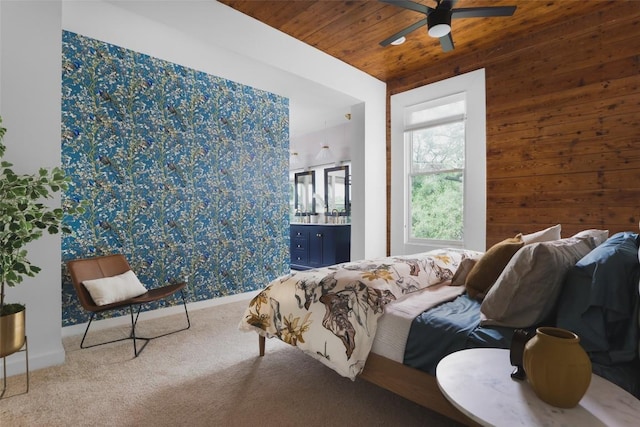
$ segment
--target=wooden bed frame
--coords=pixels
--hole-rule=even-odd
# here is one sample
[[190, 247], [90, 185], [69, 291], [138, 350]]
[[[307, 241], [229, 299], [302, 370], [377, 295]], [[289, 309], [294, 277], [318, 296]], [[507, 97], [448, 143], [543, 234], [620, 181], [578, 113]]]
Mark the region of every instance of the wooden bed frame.
[[[359, 377], [371, 383], [388, 390], [402, 397], [463, 424], [470, 426], [478, 426], [478, 424], [462, 413], [449, 402], [440, 391], [435, 377], [424, 372], [410, 367], [371, 352], [367, 359], [365, 367]], [[259, 334], [259, 351], [261, 358], [265, 353], [265, 337]]]

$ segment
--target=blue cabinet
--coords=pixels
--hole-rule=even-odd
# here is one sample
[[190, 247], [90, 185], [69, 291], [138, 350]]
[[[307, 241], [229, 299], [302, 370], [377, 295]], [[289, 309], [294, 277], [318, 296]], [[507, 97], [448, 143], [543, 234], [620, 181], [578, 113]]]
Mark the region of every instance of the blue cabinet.
[[291, 268], [297, 270], [303, 270], [327, 266], [350, 261], [350, 224], [336, 225], [292, 224], [290, 228], [291, 238], [290, 248], [291, 262]]

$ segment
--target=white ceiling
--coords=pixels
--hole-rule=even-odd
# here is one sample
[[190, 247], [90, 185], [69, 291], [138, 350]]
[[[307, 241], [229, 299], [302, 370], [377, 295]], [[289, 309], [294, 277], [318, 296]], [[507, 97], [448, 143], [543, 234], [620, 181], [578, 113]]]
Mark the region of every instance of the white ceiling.
[[[348, 118], [342, 116], [342, 124], [324, 129], [291, 139], [291, 153], [297, 153], [298, 163], [289, 165], [291, 169], [301, 169], [309, 167], [343, 162], [352, 160], [351, 153], [351, 145], [349, 142], [349, 136], [351, 132], [349, 128], [351, 124]], [[318, 161], [316, 158], [323, 145], [327, 145], [331, 153], [331, 160]]]
[[[348, 95], [336, 91], [282, 69], [277, 69], [266, 64], [257, 71], [253, 71], [252, 80], [255, 80], [255, 72], [263, 73], [263, 78], [259, 88], [288, 98], [290, 105], [290, 137], [292, 149], [302, 153], [310, 153], [319, 150], [319, 146], [314, 142], [319, 137], [312, 134], [346, 123], [345, 115], [351, 112], [351, 106], [361, 102]], [[200, 2], [203, 13], [197, 15], [176, 13], [178, 1], [167, 1], [153, 2], [153, 7], [149, 7], [149, 1], [109, 1], [107, 2], [186, 34], [201, 41], [238, 54], [247, 58], [247, 51], [235, 50], [231, 39], [221, 39], [219, 31], [207, 16], [215, 13], [215, 8], [222, 4], [215, 2]], [[334, 139], [335, 150], [344, 151], [344, 139]], [[244, 84], [242, 75], [235, 74], [231, 79]], [[193, 9], [193, 1], [189, 6]]]

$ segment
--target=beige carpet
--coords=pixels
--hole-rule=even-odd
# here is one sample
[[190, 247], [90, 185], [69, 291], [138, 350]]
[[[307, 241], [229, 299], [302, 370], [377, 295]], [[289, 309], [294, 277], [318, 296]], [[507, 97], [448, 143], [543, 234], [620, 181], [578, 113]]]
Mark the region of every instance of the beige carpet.
[[[315, 426], [457, 426], [455, 422], [410, 402], [363, 380], [352, 381], [342, 377], [297, 349], [273, 339], [267, 341], [267, 355], [262, 358], [258, 357], [257, 334], [238, 331], [237, 327], [247, 302], [235, 302], [191, 312], [192, 326], [190, 330], [151, 341], [138, 358], [133, 358], [132, 343], [128, 341], [83, 350], [79, 349], [80, 337], [65, 338], [66, 361], [64, 365], [32, 372], [29, 394], [16, 394], [23, 390], [24, 376], [19, 375], [8, 378], [8, 398], [0, 400], [0, 426]], [[182, 315], [172, 316], [139, 322], [139, 334], [152, 334], [185, 320]], [[127, 328], [116, 328], [96, 332], [88, 337], [96, 340], [128, 334]]]

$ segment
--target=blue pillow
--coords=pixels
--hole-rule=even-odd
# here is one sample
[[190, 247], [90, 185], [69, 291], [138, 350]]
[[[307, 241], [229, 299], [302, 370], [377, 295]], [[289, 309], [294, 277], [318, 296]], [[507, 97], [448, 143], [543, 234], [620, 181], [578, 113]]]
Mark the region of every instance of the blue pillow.
[[567, 274], [558, 303], [557, 326], [573, 331], [580, 337], [582, 345], [593, 361], [605, 364], [612, 364], [630, 361], [637, 357], [638, 339], [638, 286], [640, 275], [640, 263], [638, 259], [638, 234], [630, 232], [622, 232], [614, 235], [580, 260]]

